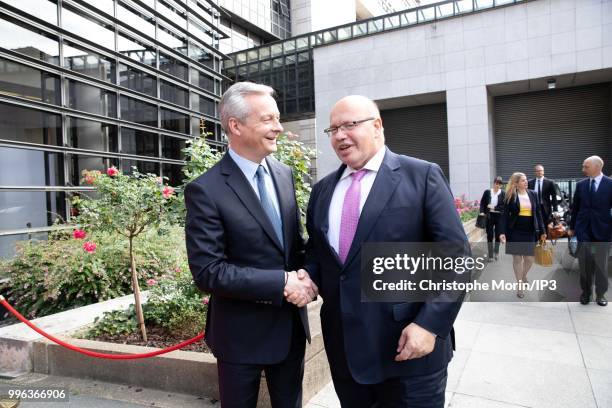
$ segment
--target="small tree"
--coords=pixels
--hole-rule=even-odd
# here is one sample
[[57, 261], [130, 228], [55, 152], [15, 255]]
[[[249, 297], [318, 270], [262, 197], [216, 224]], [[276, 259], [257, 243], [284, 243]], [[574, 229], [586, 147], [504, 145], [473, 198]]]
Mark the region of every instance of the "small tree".
[[[166, 217], [168, 208], [176, 198], [173, 188], [164, 184], [164, 179], [153, 174], [141, 174], [135, 170], [131, 176], [125, 175], [118, 171], [115, 167], [111, 167], [103, 174], [97, 171], [83, 171], [85, 182], [96, 187], [95, 198], [84, 198], [74, 197], [73, 202], [80, 212], [75, 222], [86, 228], [91, 228], [116, 233], [128, 239], [132, 284], [139, 327], [144, 341], [148, 341], [142, 308], [134, 251], [134, 239], [144, 232], [153, 227], [159, 227]], [[90, 252], [95, 251], [95, 243], [84, 243], [84, 250]]]

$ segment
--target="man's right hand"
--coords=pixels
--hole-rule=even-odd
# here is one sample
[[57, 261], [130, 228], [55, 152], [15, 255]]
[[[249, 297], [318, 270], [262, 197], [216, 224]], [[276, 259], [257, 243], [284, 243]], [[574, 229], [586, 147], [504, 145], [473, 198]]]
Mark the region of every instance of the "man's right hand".
[[287, 272], [287, 282], [284, 289], [284, 294], [287, 300], [299, 307], [303, 307], [315, 298], [318, 294], [318, 288], [314, 282], [310, 278], [307, 272], [301, 269], [299, 273], [294, 271]]
[[574, 230], [571, 230], [571, 229], [567, 231], [567, 233], [570, 238], [573, 237], [574, 233]]

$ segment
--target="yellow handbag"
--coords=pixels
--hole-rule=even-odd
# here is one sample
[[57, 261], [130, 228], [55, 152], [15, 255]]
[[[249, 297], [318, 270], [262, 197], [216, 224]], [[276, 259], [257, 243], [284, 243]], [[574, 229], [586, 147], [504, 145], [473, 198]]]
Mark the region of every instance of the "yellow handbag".
[[553, 265], [553, 247], [546, 242], [548, 241], [539, 241], [535, 248], [535, 262], [539, 265], [548, 267]]

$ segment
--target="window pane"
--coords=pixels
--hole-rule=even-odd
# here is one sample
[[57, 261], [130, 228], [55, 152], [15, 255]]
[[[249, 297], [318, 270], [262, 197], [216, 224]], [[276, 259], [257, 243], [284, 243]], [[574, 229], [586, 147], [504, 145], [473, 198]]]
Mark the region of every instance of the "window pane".
[[186, 81], [188, 80], [188, 69], [187, 64], [180, 61], [168, 55], [164, 54], [160, 52], [160, 65], [159, 69], [164, 72], [176, 77], [177, 77]]
[[69, 132], [69, 144], [71, 147], [90, 150], [117, 152], [117, 126], [110, 124], [78, 118], [68, 117], [67, 124]]
[[115, 77], [116, 65], [114, 59], [85, 49], [75, 44], [71, 44], [66, 41], [64, 43], [64, 63], [66, 67], [74, 71], [109, 82], [114, 83]]
[[149, 74], [127, 65], [119, 64], [119, 77], [120, 85], [135, 91], [144, 93], [151, 96], [156, 97], [157, 95], [157, 81], [155, 76]]
[[189, 107], [189, 93], [187, 89], [183, 88], [171, 83], [162, 80], [160, 84], [161, 99], [162, 99], [168, 102], [183, 106], [184, 107]]
[[201, 47], [192, 42], [190, 45], [190, 57], [200, 63], [214, 70], [214, 59], [212, 54]]
[[62, 24], [63, 28], [70, 32], [81, 36], [85, 38], [93, 39], [96, 43], [111, 50], [115, 50], [114, 41], [114, 32], [102, 23], [86, 15], [79, 11], [74, 12], [64, 5], [62, 9]]
[[185, 38], [181, 36], [162, 26], [157, 26], [159, 27], [158, 34], [158, 41], [163, 44], [167, 47], [179, 52], [187, 56], [187, 42]]
[[65, 215], [66, 195], [64, 192], [48, 192], [34, 191], [12, 192], [2, 191], [0, 195], [0, 230], [7, 230], [29, 228], [35, 228], [51, 226], [58, 218], [63, 219]]
[[23, 142], [58, 146], [62, 145], [61, 136], [61, 119], [59, 115], [48, 113], [42, 111], [5, 104], [0, 104], [0, 139], [3, 139]]
[[215, 91], [215, 82], [214, 78], [204, 73], [197, 70], [197, 69], [191, 68], [191, 83], [204, 89], [214, 93]]
[[122, 54], [134, 60], [150, 66], [156, 67], [156, 52], [153, 48], [122, 34], [118, 34], [118, 51]]
[[121, 95], [121, 117], [122, 119], [149, 126], [157, 127], [158, 122], [157, 117], [157, 106]]
[[117, 18], [135, 29], [155, 39], [155, 27], [153, 18], [147, 15], [138, 9], [119, 2], [117, 6]]
[[213, 117], [215, 116], [215, 109], [216, 103], [208, 98], [199, 94], [192, 93], [192, 109]]
[[[0, 258], [10, 259], [16, 256], [16, 243], [19, 241], [34, 240], [43, 241], [47, 239], [48, 235], [45, 231], [45, 233], [21, 234], [12, 235], [4, 236], [0, 236]], [[0, 307], [0, 315], [2, 314], [2, 310]], [[0, 318], [1, 321], [1, 315]]]
[[62, 153], [48, 152], [43, 151], [5, 147], [0, 147], [0, 185], [7, 186], [56, 186], [63, 185], [63, 166]]
[[57, 6], [56, 2], [45, 0], [4, 0], [2, 1], [12, 6], [52, 24], [57, 26]]
[[184, 177], [182, 171], [183, 166], [174, 164], [164, 163], [162, 164], [163, 176], [168, 178], [167, 183], [172, 186], [180, 186]]
[[158, 157], [158, 134], [152, 133], [130, 128], [123, 127], [121, 139], [122, 141], [122, 153], [147, 156]]
[[170, 110], [169, 109], [161, 108], [161, 127], [165, 129], [177, 132], [189, 134], [190, 131], [189, 126], [189, 117], [188, 115]]
[[107, 168], [114, 166], [119, 167], [119, 160], [115, 158], [93, 156], [74, 154], [66, 154], [66, 160], [69, 166], [69, 180], [73, 186], [88, 185], [82, 180], [82, 174], [84, 170], [97, 170], [103, 172], [105, 172]]
[[57, 37], [37, 32], [33, 29], [31, 30], [3, 19], [0, 25], [0, 46], [7, 49], [53, 64], [59, 64], [59, 47]]
[[59, 77], [0, 57], [0, 93], [11, 95], [15, 95], [38, 101], [54, 104], [59, 104], [60, 96]]
[[68, 106], [71, 108], [105, 116], [116, 117], [117, 113], [116, 104], [116, 93], [70, 79], [67, 80], [68, 88], [67, 92], [68, 100]]
[[158, 0], [156, 8], [163, 16], [169, 19], [175, 23], [181, 28], [185, 29], [187, 25], [186, 22], [186, 14], [184, 10], [162, 0]]
[[122, 170], [124, 174], [133, 174], [133, 167], [136, 167], [139, 172], [146, 174], [150, 173], [160, 175], [159, 163], [155, 162], [122, 159]]
[[97, 0], [93, 1], [87, 3], [90, 7], [94, 7], [111, 15], [112, 16], [114, 16], [114, 0]]
[[186, 145], [186, 140], [168, 136], [162, 136], [163, 143], [162, 148], [162, 156], [165, 158], [179, 160], [184, 160], [185, 156], [182, 150]]

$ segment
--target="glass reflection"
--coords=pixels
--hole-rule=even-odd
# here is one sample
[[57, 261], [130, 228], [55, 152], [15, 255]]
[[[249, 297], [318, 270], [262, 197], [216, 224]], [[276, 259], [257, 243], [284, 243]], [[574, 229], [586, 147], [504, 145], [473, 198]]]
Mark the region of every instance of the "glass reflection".
[[159, 69], [164, 72], [171, 75], [179, 78], [186, 81], [188, 80], [188, 67], [186, 63], [180, 61], [169, 55], [159, 52]]
[[62, 153], [48, 152], [37, 150], [24, 149], [0, 146], [0, 185], [5, 186], [56, 186], [63, 185], [63, 160]]
[[154, 19], [141, 11], [135, 8], [119, 2], [117, 6], [117, 18], [137, 30], [153, 38], [155, 37], [155, 30]]
[[114, 59], [85, 49], [75, 44], [72, 44], [65, 41], [63, 50], [64, 52], [64, 63], [66, 67], [76, 72], [103, 80], [111, 83], [115, 83], [116, 67]]
[[131, 66], [123, 64], [119, 64], [119, 84], [123, 87], [155, 97], [157, 96], [157, 80], [155, 76], [139, 70]]
[[97, 170], [103, 172], [108, 168], [112, 166], [119, 167], [119, 160], [115, 158], [105, 157], [74, 154], [66, 154], [66, 162], [68, 163], [69, 179], [71, 185], [76, 186], [87, 185], [82, 179], [83, 175], [82, 174], [84, 170]]
[[215, 86], [215, 82], [216, 82], [214, 78], [202, 72], [201, 72], [194, 68], [191, 68], [191, 83], [215, 94], [216, 89]]
[[58, 24], [57, 19], [57, 5], [55, 1], [43, 0], [4, 0], [2, 1], [33, 16], [43, 20], [51, 24], [56, 25]]
[[54, 104], [59, 104], [60, 100], [60, 84], [58, 76], [14, 62], [0, 57], [0, 93], [11, 95], [15, 95], [38, 101]]
[[[60, 115], [54, 114], [32, 109], [0, 103], [0, 139], [29, 143], [60, 146], [62, 145], [62, 140], [60, 124], [61, 124], [61, 119]], [[4, 173], [0, 170], [0, 176]]]
[[200, 94], [192, 93], [192, 109], [213, 117], [215, 116], [215, 112], [216, 102]]
[[165, 158], [179, 160], [184, 160], [185, 157], [182, 151], [186, 146], [186, 141], [183, 139], [167, 136], [162, 136], [162, 156]]
[[71, 117], [67, 117], [67, 125], [69, 133], [69, 145], [76, 148], [91, 150], [117, 152], [117, 126], [110, 124], [95, 121]]
[[161, 99], [168, 102], [183, 106], [184, 107], [189, 107], [189, 93], [187, 89], [181, 87], [166, 81], [161, 80], [160, 87]]
[[70, 79], [67, 82], [67, 90], [68, 106], [71, 108], [84, 111], [95, 114], [113, 117], [117, 117], [116, 95], [114, 92]]
[[8, 230], [47, 227], [53, 225], [54, 222], [64, 219], [66, 204], [66, 193], [62, 192], [26, 191], [1, 191], [0, 196], [0, 230]]
[[121, 133], [122, 149], [122, 153], [129, 154], [155, 157], [159, 156], [159, 150], [158, 148], [159, 144], [158, 140], [159, 140], [158, 134], [153, 133], [131, 128], [123, 127]]
[[163, 108], [161, 108], [161, 127], [168, 130], [177, 132], [189, 134], [190, 131], [189, 126], [189, 117], [188, 115], [171, 110]]
[[141, 173], [147, 174], [149, 173], [153, 174], [160, 175], [160, 165], [156, 162], [121, 159], [123, 173], [128, 175], [133, 173], [134, 167]]
[[187, 41], [183, 37], [160, 25], [158, 25], [158, 41], [165, 45], [167, 47], [186, 55], [188, 54], [187, 45]]
[[174, 187], [182, 185], [183, 175], [182, 170], [183, 166], [174, 164], [164, 163], [162, 165], [163, 176], [168, 178], [167, 182], [170, 186], [174, 186]]
[[0, 26], [0, 46], [9, 50], [32, 57], [39, 60], [54, 64], [59, 64], [59, 46], [57, 37], [46, 34], [39, 33], [34, 28], [30, 29], [20, 25], [15, 24], [3, 18]]
[[64, 5], [62, 9], [62, 27], [69, 32], [79, 35], [85, 38], [95, 39], [96, 43], [111, 50], [115, 50], [114, 39], [114, 31], [101, 22], [98, 21], [78, 11], [74, 12], [66, 6]]
[[122, 54], [134, 60], [150, 66], [156, 66], [156, 52], [153, 48], [122, 34], [118, 34], [118, 51]]
[[121, 117], [122, 119], [149, 126], [157, 127], [158, 122], [157, 117], [157, 106], [132, 98], [122, 95], [121, 98]]

